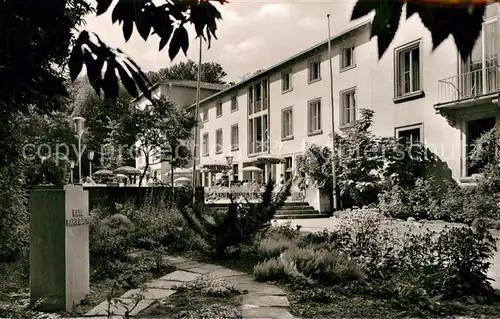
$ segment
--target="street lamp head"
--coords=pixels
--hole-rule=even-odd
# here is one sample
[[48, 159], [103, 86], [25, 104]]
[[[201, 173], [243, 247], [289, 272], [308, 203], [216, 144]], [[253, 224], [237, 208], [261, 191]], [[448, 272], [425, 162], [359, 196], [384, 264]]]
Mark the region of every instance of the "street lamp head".
[[228, 155], [230, 156], [227, 156], [225, 157], [227, 165], [232, 165], [234, 156]]
[[79, 137], [81, 137], [84, 131], [84, 125], [85, 119], [82, 117], [74, 117], [73, 120], [75, 124], [75, 130]]
[[94, 158], [94, 154], [96, 153], [92, 150], [89, 150], [87, 154], [89, 162], [90, 160], [91, 162]]

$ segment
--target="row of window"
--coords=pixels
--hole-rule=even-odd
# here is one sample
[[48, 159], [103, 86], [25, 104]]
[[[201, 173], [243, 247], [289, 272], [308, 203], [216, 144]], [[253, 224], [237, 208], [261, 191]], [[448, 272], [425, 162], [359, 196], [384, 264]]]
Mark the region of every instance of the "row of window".
[[[262, 132], [263, 120], [266, 121], [261, 117], [250, 120], [249, 132], [251, 132], [249, 138], [250, 154], [268, 151], [264, 146], [268, 146], [269, 137], [263, 137], [264, 134], [258, 134], [255, 132]], [[395, 133], [397, 138], [404, 138], [408, 144], [413, 144], [420, 143], [422, 138], [422, 125], [419, 124], [396, 129]], [[283, 138], [293, 137], [292, 116], [293, 108], [288, 108], [283, 110]], [[230, 134], [231, 132], [230, 139], [231, 151], [235, 151], [239, 149], [239, 128], [238, 124], [231, 125]], [[223, 153], [223, 131], [221, 127], [215, 131], [215, 154], [219, 154]], [[202, 139], [202, 156], [210, 156], [209, 133], [204, 133]], [[311, 111], [319, 115], [320, 113], [321, 101], [315, 101], [310, 104]], [[313, 132], [321, 130], [321, 126], [315, 126]], [[287, 162], [288, 168], [291, 168], [291, 163]], [[313, 121], [313, 125], [318, 125], [318, 122]], [[251, 136], [256, 136], [261, 135], [258, 139]], [[313, 116], [313, 118], [317, 118], [317, 116]]]
[[[267, 110], [269, 102], [268, 99], [268, 82], [266, 78], [256, 83], [250, 85], [248, 89], [248, 109], [249, 115]], [[308, 62], [308, 83], [312, 83], [321, 79], [321, 60], [318, 58]], [[341, 59], [341, 70], [354, 66], [354, 47], [343, 48]], [[292, 80], [292, 69], [290, 68], [282, 71], [281, 75], [282, 93], [285, 93], [291, 91], [293, 87]], [[237, 95], [233, 95], [231, 98], [231, 112], [237, 111], [238, 109]], [[216, 102], [216, 118], [221, 117], [223, 114], [222, 100], [221, 101]], [[208, 108], [203, 110], [202, 118], [205, 122], [209, 120], [208, 112]]]
[[[233, 124], [230, 129], [231, 134], [230, 139], [231, 150], [234, 151], [239, 149], [239, 128], [238, 124]], [[223, 151], [223, 132], [222, 128], [215, 130], [215, 154], [221, 154]], [[210, 156], [210, 144], [209, 133], [204, 133], [202, 137], [202, 156]]]
[[[417, 93], [422, 90], [421, 85], [422, 72], [421, 63], [421, 54], [420, 41], [396, 49], [395, 64], [395, 97], [398, 98]], [[269, 105], [268, 94], [268, 81], [264, 79], [249, 86], [248, 91], [248, 111], [249, 115], [263, 111], [267, 109]], [[353, 121], [355, 114], [354, 98], [354, 94], [347, 93], [343, 98], [350, 99], [350, 101], [343, 101], [344, 107], [343, 106], [344, 117], [343, 124], [347, 124]], [[308, 62], [308, 82], [310, 83], [321, 80], [321, 63], [320, 59], [315, 59]], [[354, 61], [354, 47], [342, 49], [341, 62], [341, 70], [347, 69], [355, 66]], [[281, 77], [281, 87], [282, 93], [290, 92], [293, 88], [293, 74], [292, 69], [287, 69], [282, 72]], [[231, 96], [231, 112], [238, 111], [238, 106], [237, 95]], [[216, 117], [221, 117], [223, 114], [222, 101], [216, 102]], [[202, 117], [204, 121], [208, 121], [208, 109], [204, 109]]]

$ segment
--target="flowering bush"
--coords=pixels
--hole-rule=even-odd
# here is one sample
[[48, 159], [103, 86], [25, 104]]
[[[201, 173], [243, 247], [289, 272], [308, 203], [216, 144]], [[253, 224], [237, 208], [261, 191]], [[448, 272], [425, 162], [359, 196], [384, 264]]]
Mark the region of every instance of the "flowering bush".
[[173, 287], [173, 290], [180, 292], [187, 291], [200, 292], [205, 295], [213, 297], [227, 297], [245, 292], [227, 281], [220, 277], [216, 277], [200, 276], [194, 280], [189, 282], [184, 283]]
[[[347, 129], [340, 135], [336, 135], [336, 144], [337, 148], [332, 157], [332, 150], [327, 146], [322, 146], [313, 144], [308, 146], [304, 155], [298, 157], [297, 168], [300, 176], [309, 176], [319, 184], [332, 190], [332, 159], [335, 160], [337, 183], [337, 192], [340, 196], [344, 208], [356, 206], [360, 207], [377, 202], [377, 196], [384, 189], [396, 185], [404, 187], [414, 184], [415, 179], [426, 174], [433, 176], [436, 171], [441, 171], [438, 159], [421, 145], [412, 145], [408, 147], [403, 140], [392, 138], [376, 136], [370, 132], [373, 121], [374, 111], [366, 109], [361, 109], [361, 118], [355, 125]], [[433, 170], [428, 168], [437, 167]]]
[[472, 298], [479, 302], [491, 301], [498, 298], [486, 275], [490, 265], [489, 261], [496, 249], [495, 240], [483, 226], [479, 225], [474, 229], [463, 227], [446, 228], [439, 233], [429, 231], [422, 229], [400, 227], [399, 223], [390, 223], [373, 214], [367, 214], [362, 219], [356, 213], [352, 219], [345, 218], [334, 232], [324, 231], [306, 235], [298, 245], [292, 244], [285, 250], [285, 243], [279, 246], [284, 250], [279, 256], [267, 259], [255, 266], [254, 273], [257, 280], [285, 280], [310, 285], [335, 285], [342, 289], [378, 295], [384, 298], [390, 297], [400, 302], [418, 303], [423, 306], [428, 306], [438, 300], [465, 298]]

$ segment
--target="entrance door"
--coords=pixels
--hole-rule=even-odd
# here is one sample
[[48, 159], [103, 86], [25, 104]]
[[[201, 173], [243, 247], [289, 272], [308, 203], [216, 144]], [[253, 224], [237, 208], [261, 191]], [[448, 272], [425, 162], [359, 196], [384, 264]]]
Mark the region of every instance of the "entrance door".
[[467, 153], [467, 161], [466, 159], [467, 167], [467, 176], [471, 176], [473, 174], [478, 174], [483, 167], [478, 165], [471, 167], [468, 157], [474, 146], [474, 143], [481, 135], [494, 128], [496, 121], [496, 117], [485, 118], [476, 120], [468, 121], [467, 124], [467, 145], [466, 149]]

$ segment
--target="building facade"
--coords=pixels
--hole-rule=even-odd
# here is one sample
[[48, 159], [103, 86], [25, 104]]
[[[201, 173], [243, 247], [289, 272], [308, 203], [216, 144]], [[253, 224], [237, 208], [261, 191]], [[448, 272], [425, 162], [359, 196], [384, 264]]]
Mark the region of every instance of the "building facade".
[[[498, 32], [498, 4], [488, 5], [481, 36], [468, 60], [461, 59], [452, 38], [446, 39], [434, 50], [430, 33], [417, 15], [402, 20], [393, 41], [382, 58], [378, 59], [377, 40], [370, 37], [371, 22], [362, 22], [331, 38], [333, 70], [333, 115], [335, 131], [339, 134], [359, 119], [359, 110], [365, 108], [375, 110], [373, 133], [380, 136], [405, 137], [414, 143], [422, 142], [446, 164], [455, 179], [460, 180], [474, 173], [467, 165], [467, 153], [473, 140], [480, 134], [494, 125], [499, 115], [498, 98], [499, 87], [498, 62], [499, 42], [495, 39]], [[289, 176], [295, 171], [296, 156], [304, 152], [308, 144], [331, 145], [332, 119], [332, 106], [330, 102], [330, 81], [327, 40], [224, 90], [203, 99], [200, 104], [199, 149], [200, 166], [226, 162], [226, 156], [233, 156], [233, 179], [248, 180], [256, 177], [242, 170], [247, 166], [258, 166], [276, 178], [282, 174]], [[265, 154], [285, 159], [283, 163], [266, 167], [255, 160]], [[207, 172], [200, 175], [203, 186], [211, 186], [214, 181], [214, 174]]]

